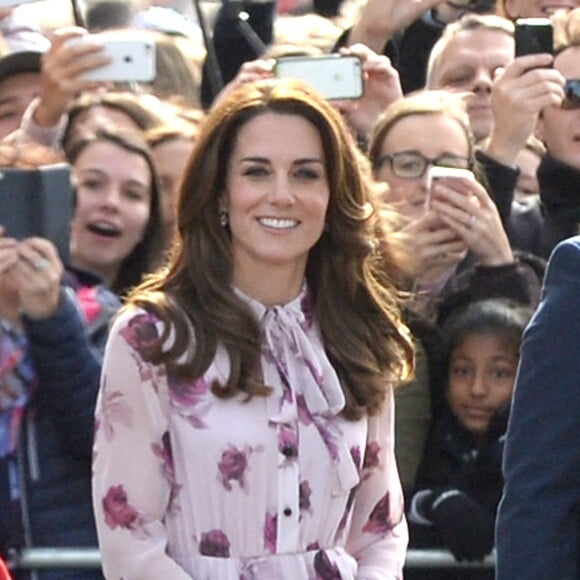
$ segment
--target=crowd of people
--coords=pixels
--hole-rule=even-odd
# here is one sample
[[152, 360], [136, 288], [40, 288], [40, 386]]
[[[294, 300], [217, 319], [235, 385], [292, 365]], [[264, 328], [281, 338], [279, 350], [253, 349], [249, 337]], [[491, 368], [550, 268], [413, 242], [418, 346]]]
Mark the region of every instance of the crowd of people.
[[[38, 226], [23, 236], [12, 233], [12, 215], [0, 215], [0, 578], [29, 579], [362, 579], [571, 579], [580, 575], [577, 469], [574, 441], [578, 335], [575, 302], [580, 222], [580, 2], [576, 0], [279, 0], [227, 2], [211, 7], [209, 24], [179, 2], [136, 6], [125, 0], [94, 0], [73, 24], [50, 28], [22, 21], [23, 7], [0, 9], [0, 167], [16, 182], [51, 188], [45, 172], [54, 170], [65, 180], [70, 213], [65, 246]], [[276, 78], [277, 57], [334, 53], [360, 58], [364, 92], [355, 100], [329, 100], [300, 80]], [[86, 74], [108, 64], [96, 35], [104, 31], [122, 38], [151, 38], [156, 50], [156, 77], [151, 83], [90, 81]], [[103, 567], [26, 569], [18, 563], [22, 549], [35, 547], [99, 548]], [[407, 548], [447, 549], [457, 561], [482, 561], [496, 547], [497, 568], [425, 569], [405, 567]], [[516, 26], [519, 18], [547, 18], [553, 29], [553, 52], [516, 56]]]

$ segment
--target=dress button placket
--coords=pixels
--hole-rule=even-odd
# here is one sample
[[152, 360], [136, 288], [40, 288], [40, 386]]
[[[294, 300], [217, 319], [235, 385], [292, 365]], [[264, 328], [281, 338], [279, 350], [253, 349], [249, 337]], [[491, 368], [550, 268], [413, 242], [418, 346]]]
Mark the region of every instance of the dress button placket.
[[[277, 530], [277, 551], [282, 552], [293, 552], [299, 549], [299, 497], [300, 477], [297, 448], [291, 445], [286, 445], [279, 451], [278, 474], [278, 507]], [[283, 425], [278, 425], [279, 436]], [[288, 423], [283, 427], [288, 430]], [[296, 428], [296, 422], [292, 427]]]

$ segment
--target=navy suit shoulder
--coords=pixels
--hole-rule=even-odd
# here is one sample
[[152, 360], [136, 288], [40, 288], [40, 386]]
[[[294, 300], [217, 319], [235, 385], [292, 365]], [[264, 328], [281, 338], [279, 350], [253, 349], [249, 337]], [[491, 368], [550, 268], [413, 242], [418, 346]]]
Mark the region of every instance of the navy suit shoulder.
[[[561, 269], [563, 274], [567, 273], [574, 277], [580, 276], [580, 236], [575, 236], [559, 242], [553, 250], [549, 262], [549, 269], [553, 270], [552, 276], [559, 274]], [[580, 283], [580, 278], [577, 281]]]
[[518, 580], [554, 578], [565, 580], [578, 578], [580, 489], [580, 378], [580, 236], [559, 243], [551, 254], [544, 283], [542, 300], [524, 334], [520, 362], [507, 434], [504, 461], [504, 494], [499, 508], [497, 528], [497, 580]]

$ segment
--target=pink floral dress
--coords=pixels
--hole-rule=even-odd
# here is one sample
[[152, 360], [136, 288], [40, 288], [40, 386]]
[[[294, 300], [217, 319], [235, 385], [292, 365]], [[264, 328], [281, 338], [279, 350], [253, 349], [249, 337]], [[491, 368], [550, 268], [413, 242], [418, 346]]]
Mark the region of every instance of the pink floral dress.
[[216, 398], [209, 389], [213, 380], [225, 381], [229, 371], [228, 356], [221, 348], [204, 376], [192, 382], [177, 381], [145, 358], [143, 346], [162, 332], [161, 323], [144, 310], [127, 311], [114, 323], [106, 350], [101, 388], [96, 413], [93, 488], [94, 505], [105, 574], [109, 580], [170, 580], [304, 580], [401, 579], [407, 541], [402, 494], [393, 452], [393, 400], [390, 392], [381, 414], [350, 423], [340, 415], [346, 401], [336, 374], [324, 351], [317, 327], [309, 313], [306, 291], [286, 305], [268, 308], [244, 296], [263, 327], [262, 371], [265, 383], [273, 388], [271, 396], [244, 402], [242, 397], [224, 400]]

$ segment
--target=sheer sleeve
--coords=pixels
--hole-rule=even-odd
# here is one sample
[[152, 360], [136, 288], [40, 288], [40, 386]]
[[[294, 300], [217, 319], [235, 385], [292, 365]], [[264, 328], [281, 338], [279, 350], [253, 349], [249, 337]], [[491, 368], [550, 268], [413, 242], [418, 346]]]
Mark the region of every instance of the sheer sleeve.
[[134, 310], [122, 314], [113, 325], [106, 348], [96, 412], [96, 427], [93, 464], [93, 495], [94, 509], [105, 576], [112, 579], [167, 580], [183, 580], [191, 577], [167, 554], [167, 537], [164, 518], [171, 506], [172, 490], [172, 463], [168, 432], [167, 384], [164, 369], [147, 362], [146, 344], [158, 335], [157, 323], [152, 315]]
[[68, 121], [68, 115], [63, 115], [55, 126], [46, 127], [42, 127], [37, 124], [34, 119], [34, 114], [38, 106], [40, 99], [36, 98], [31, 103], [25, 111], [22, 118], [18, 132], [18, 138], [24, 141], [26, 140], [33, 141], [56, 151], [60, 150], [60, 144], [65, 132]]
[[356, 559], [359, 565], [357, 580], [398, 580], [403, 578], [403, 568], [408, 540], [407, 524], [404, 515], [403, 496], [394, 454], [394, 407], [393, 394], [390, 390], [381, 412], [369, 419], [369, 429], [360, 482], [353, 508], [353, 517], [347, 549]]

